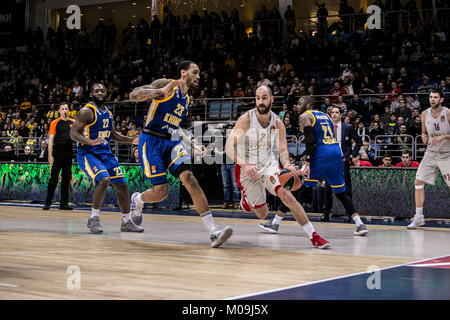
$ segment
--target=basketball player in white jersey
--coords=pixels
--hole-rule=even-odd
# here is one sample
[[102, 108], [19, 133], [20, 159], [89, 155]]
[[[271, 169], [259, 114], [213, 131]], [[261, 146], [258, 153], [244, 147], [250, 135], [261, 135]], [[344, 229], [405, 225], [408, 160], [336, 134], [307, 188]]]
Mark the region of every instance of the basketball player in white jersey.
[[302, 206], [289, 191], [282, 187], [279, 181], [278, 175], [280, 171], [279, 164], [272, 149], [277, 145], [281, 163], [284, 168], [296, 169], [290, 165], [286, 137], [286, 130], [284, 124], [271, 110], [274, 98], [270, 87], [262, 86], [256, 90], [256, 107], [242, 115], [237, 121], [226, 143], [225, 150], [229, 157], [236, 163], [235, 174], [237, 183], [242, 191], [241, 206], [245, 212], [253, 212], [259, 219], [265, 219], [268, 214], [268, 208], [266, 202], [266, 189], [272, 194], [279, 197], [282, 202], [289, 208], [297, 221], [303, 228], [314, 246], [323, 249], [327, 248], [331, 245], [316, 233], [314, 227], [310, 222]]
[[425, 198], [425, 192], [424, 188], [425, 184], [434, 185], [438, 174], [439, 169], [447, 185], [450, 189], [450, 109], [446, 108], [441, 105], [444, 100], [442, 92], [438, 90], [431, 90], [429, 100], [431, 107], [426, 110], [421, 114], [422, 130], [422, 142], [427, 145], [427, 149], [417, 171], [415, 182], [415, 193], [416, 213], [411, 223], [406, 227], [409, 229], [415, 229], [425, 224], [423, 212], [423, 206]]

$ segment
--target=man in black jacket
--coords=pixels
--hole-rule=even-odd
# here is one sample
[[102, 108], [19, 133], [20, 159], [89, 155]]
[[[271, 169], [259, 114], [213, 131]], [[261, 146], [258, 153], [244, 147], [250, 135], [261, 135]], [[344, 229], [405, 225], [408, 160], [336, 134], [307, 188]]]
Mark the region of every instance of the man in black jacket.
[[[331, 118], [334, 124], [334, 133], [341, 148], [343, 156], [344, 168], [344, 176], [346, 188], [346, 192], [349, 197], [352, 198], [352, 191], [350, 171], [350, 162], [352, 158], [357, 156], [362, 145], [362, 140], [352, 125], [341, 122], [342, 113], [342, 109], [336, 106], [331, 109]], [[320, 220], [323, 221], [329, 221], [329, 216], [332, 206], [332, 193], [330, 185], [327, 183], [325, 187], [325, 206], [324, 213]], [[351, 221], [348, 211], [346, 214], [346, 220]], [[352, 140], [355, 140], [355, 145], [352, 149]]]

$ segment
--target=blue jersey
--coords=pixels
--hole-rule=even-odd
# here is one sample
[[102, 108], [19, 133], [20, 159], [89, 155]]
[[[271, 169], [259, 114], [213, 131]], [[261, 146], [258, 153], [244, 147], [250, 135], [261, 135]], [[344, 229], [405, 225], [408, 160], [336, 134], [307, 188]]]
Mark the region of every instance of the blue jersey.
[[188, 112], [189, 100], [189, 96], [187, 95], [183, 96], [182, 91], [180, 86], [174, 88], [172, 94], [168, 97], [162, 100], [153, 99], [150, 104], [147, 114], [145, 125], [145, 128], [164, 134], [168, 134], [170, 135], [176, 131], [179, 127], [181, 122]]
[[322, 148], [322, 146], [326, 146], [331, 145], [338, 144], [338, 143], [334, 134], [334, 125], [330, 117], [326, 114], [322, 112], [318, 111], [305, 111], [314, 117], [313, 118], [312, 126], [313, 130], [315, 139], [315, 146], [318, 148]]
[[317, 185], [321, 179], [325, 179], [330, 185], [335, 194], [341, 193], [345, 191], [345, 186], [343, 169], [342, 152], [334, 133], [334, 125], [330, 117], [325, 113], [318, 111], [305, 111], [313, 117], [312, 126], [315, 139], [315, 147], [310, 164], [310, 178], [305, 180], [304, 184], [307, 186], [313, 187]]
[[94, 146], [78, 143], [78, 152], [87, 152], [99, 154], [111, 153], [110, 145], [113, 122], [113, 117], [111, 113], [105, 105], [105, 111], [103, 111], [92, 102], [88, 102], [84, 107], [88, 107], [92, 109], [94, 114], [94, 119], [92, 123], [85, 126], [83, 134], [87, 138], [94, 140], [99, 137], [103, 137], [107, 142], [106, 144], [101, 144]]

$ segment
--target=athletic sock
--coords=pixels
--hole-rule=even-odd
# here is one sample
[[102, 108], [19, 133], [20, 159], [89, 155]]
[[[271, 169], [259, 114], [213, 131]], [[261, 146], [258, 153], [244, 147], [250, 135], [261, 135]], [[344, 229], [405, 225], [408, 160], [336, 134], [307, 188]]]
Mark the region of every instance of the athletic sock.
[[277, 215], [276, 214], [272, 221], [272, 224], [277, 225], [279, 225], [281, 221], [282, 221], [284, 217], [281, 217]]
[[312, 236], [315, 231], [314, 227], [309, 221], [308, 223], [302, 226], [302, 227], [307, 234], [308, 234], [308, 237], [310, 240], [314, 237]]
[[363, 223], [359, 215], [355, 215], [357, 216], [353, 217], [354, 223], [355, 221], [356, 226], [359, 226], [363, 224]]
[[131, 218], [131, 213], [126, 213], [128, 214], [122, 214], [122, 218], [124, 223], [127, 223]]
[[416, 216], [419, 218], [423, 217], [423, 207], [416, 207]]
[[135, 199], [136, 204], [144, 204], [144, 202], [142, 198], [142, 193], [139, 193], [139, 194]]
[[98, 217], [99, 215], [100, 209], [96, 209], [92, 208], [91, 210], [91, 214], [90, 218]]
[[216, 228], [211, 211], [210, 210], [200, 215], [202, 219], [204, 225], [208, 232], [211, 234]]

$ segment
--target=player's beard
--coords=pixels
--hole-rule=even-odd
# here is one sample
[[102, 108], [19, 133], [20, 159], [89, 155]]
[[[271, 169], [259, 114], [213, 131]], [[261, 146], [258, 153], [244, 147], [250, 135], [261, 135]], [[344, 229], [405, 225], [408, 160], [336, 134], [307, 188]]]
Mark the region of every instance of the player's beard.
[[441, 105], [442, 104], [438, 103], [434, 106], [432, 105], [430, 106], [434, 109], [438, 109]]
[[[256, 108], [259, 114], [266, 114], [271, 110], [272, 104], [271, 102], [269, 106], [265, 106], [264, 104], [261, 104]], [[264, 110], [262, 111], [261, 112], [260, 107], [264, 106]]]

